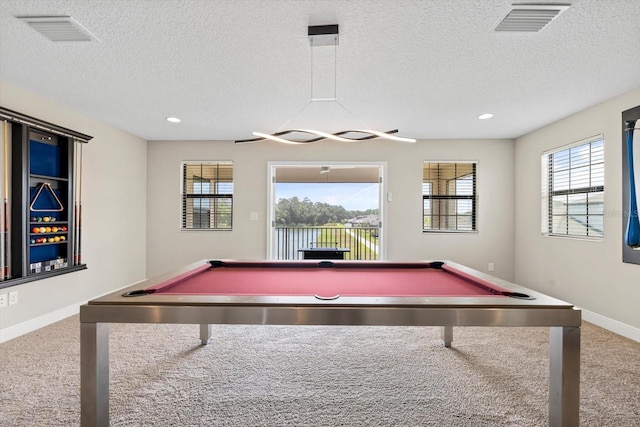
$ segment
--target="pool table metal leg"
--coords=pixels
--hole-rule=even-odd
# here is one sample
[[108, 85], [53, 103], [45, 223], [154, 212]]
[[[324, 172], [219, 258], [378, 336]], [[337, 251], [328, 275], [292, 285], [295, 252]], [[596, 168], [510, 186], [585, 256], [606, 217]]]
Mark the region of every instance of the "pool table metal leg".
[[81, 427], [97, 427], [109, 425], [109, 325], [105, 323], [86, 323], [82, 322], [80, 330], [81, 386]]
[[445, 347], [449, 348], [450, 347], [453, 339], [453, 327], [451, 326], [443, 326], [441, 332], [441, 337], [443, 341]]
[[212, 325], [210, 324], [200, 324], [200, 335], [201, 343], [202, 345], [206, 345], [208, 344], [212, 334]]
[[579, 426], [580, 380], [580, 327], [550, 327], [549, 398], [549, 426], [566, 427]]

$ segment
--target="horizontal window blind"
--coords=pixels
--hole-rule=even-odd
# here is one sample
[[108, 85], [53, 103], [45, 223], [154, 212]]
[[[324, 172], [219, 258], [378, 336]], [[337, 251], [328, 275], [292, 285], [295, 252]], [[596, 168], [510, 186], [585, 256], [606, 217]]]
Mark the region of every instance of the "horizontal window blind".
[[233, 200], [233, 162], [182, 162], [182, 209], [181, 228], [185, 230], [230, 230], [232, 226]]
[[424, 162], [422, 191], [423, 195], [423, 231], [476, 231], [476, 224], [477, 197], [476, 190], [476, 162]]
[[549, 235], [601, 239], [604, 235], [604, 138], [600, 135], [569, 146], [543, 153], [542, 158], [542, 233]]

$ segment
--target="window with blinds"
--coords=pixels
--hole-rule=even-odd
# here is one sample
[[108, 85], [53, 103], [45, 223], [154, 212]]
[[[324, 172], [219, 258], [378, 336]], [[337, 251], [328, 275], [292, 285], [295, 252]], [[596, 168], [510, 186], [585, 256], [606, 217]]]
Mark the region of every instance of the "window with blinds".
[[233, 162], [182, 162], [182, 207], [181, 230], [232, 230], [233, 196]]
[[476, 187], [476, 162], [424, 162], [422, 191], [423, 195], [423, 231], [452, 232], [469, 232], [476, 231], [477, 200]]
[[546, 235], [601, 239], [604, 235], [604, 137], [600, 135], [559, 149], [543, 153], [542, 162], [542, 233]]

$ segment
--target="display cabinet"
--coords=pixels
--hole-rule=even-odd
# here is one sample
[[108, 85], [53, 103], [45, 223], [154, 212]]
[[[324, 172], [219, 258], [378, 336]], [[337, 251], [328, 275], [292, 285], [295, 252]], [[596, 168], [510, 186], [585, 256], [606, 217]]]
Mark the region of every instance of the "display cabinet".
[[3, 121], [3, 157], [2, 166], [4, 211], [0, 214], [0, 227], [3, 231], [3, 238], [0, 244], [1, 273], [0, 288], [87, 268], [81, 258], [81, 231], [82, 201], [81, 184], [82, 146], [92, 138], [86, 135], [4, 109], [0, 109], [0, 117]]

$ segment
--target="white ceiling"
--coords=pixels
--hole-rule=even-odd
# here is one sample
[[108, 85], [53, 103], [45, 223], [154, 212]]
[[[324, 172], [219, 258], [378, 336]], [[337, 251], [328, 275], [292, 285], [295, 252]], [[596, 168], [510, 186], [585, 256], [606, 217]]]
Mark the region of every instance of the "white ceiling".
[[[252, 138], [251, 131], [273, 132], [287, 128], [314, 128], [328, 132], [365, 127], [384, 131], [399, 128], [399, 135], [421, 138], [514, 138], [640, 86], [640, 0], [567, 0], [571, 7], [539, 33], [499, 33], [492, 31], [516, 0], [74, 0], [0, 0], [0, 78], [147, 140], [236, 139]], [[307, 26], [338, 23], [340, 27], [340, 41], [334, 52], [336, 93], [339, 103], [310, 103], [311, 93], [312, 51], [307, 38]], [[91, 42], [53, 43], [14, 16], [21, 15], [70, 15], [101, 40]], [[496, 114], [492, 120], [478, 120], [476, 116], [487, 111]], [[180, 125], [166, 122], [167, 115], [182, 118]]]

